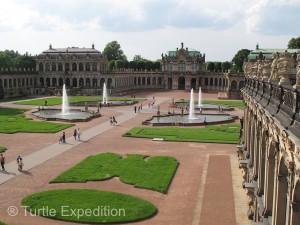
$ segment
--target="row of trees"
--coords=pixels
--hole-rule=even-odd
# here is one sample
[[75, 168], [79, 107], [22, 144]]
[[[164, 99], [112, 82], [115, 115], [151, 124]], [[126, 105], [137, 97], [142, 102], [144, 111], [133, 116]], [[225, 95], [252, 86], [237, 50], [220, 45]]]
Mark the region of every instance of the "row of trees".
[[35, 59], [35, 57], [27, 54], [27, 53], [23, 55], [19, 54], [18, 51], [14, 52], [13, 50], [7, 50], [3, 51], [0, 51], [0, 68], [35, 68], [36, 64]]
[[124, 69], [145, 70], [160, 70], [161, 68], [161, 62], [160, 60], [154, 61], [148, 60], [144, 58], [140, 55], [135, 55], [132, 61], [128, 61], [126, 56], [121, 48], [120, 44], [116, 41], [112, 41], [107, 44], [104, 49], [102, 53], [106, 56], [109, 62], [108, 64], [109, 70], [118, 69]]

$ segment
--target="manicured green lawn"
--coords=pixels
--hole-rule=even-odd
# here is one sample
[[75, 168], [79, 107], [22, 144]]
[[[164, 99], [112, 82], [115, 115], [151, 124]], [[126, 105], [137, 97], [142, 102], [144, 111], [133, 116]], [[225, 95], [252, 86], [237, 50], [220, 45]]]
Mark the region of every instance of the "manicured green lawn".
[[4, 223], [0, 222], [0, 225], [7, 225]]
[[[242, 100], [203, 100], [202, 103], [205, 104], [213, 104], [225, 106], [234, 107], [241, 109], [244, 109], [244, 105]], [[181, 100], [177, 101], [177, 103], [184, 102], [189, 102], [189, 100]], [[199, 103], [197, 102], [199, 101], [195, 101], [195, 104]]]
[[34, 97], [11, 97], [13, 98], [0, 99], [0, 102], [7, 102], [18, 101], [30, 99], [34, 99]]
[[0, 133], [15, 133], [19, 132], [42, 133], [55, 133], [59, 131], [63, 130], [74, 125], [75, 124], [54, 123], [42, 121], [34, 121], [30, 118], [26, 118], [23, 114], [26, 110], [20, 109], [4, 108], [0, 108]]
[[92, 156], [90, 156], [73, 167], [63, 173], [49, 183], [75, 182], [98, 181], [109, 179], [118, 176], [121, 182], [134, 185], [136, 187], [153, 190], [159, 192], [166, 193], [174, 175], [179, 164], [175, 158], [166, 156], [158, 156], [147, 158], [146, 161], [144, 155], [133, 154], [127, 155], [127, 157], [123, 159], [120, 155], [113, 153], [105, 153]]
[[153, 204], [145, 200], [132, 196], [114, 192], [86, 189], [61, 189], [59, 190], [53, 190], [36, 193], [26, 197], [22, 201], [22, 205], [29, 211], [37, 215], [53, 219], [81, 223], [110, 223], [129, 222], [141, 220], [148, 218], [155, 214], [157, 210]]
[[[5, 147], [0, 146], [0, 153], [4, 152], [6, 149]], [[1, 222], [0, 224], [1, 225]]]
[[216, 143], [237, 144], [239, 139], [240, 124], [231, 123], [226, 125], [216, 126], [210, 125], [203, 128], [191, 128], [169, 127], [160, 128], [148, 127], [137, 127], [132, 129], [124, 134], [123, 136], [128, 137], [151, 138], [163, 138], [167, 141], [190, 142], [197, 142]]
[[[17, 102], [14, 104], [27, 105], [44, 106], [45, 104], [45, 99], [47, 102], [47, 106], [61, 105], [62, 103], [62, 97], [50, 97], [52, 98], [38, 99], [37, 99], [29, 101], [23, 101]], [[98, 101], [102, 101], [102, 97], [98, 96], [70, 96], [69, 98], [68, 96], [69, 103], [83, 102]], [[142, 101], [146, 99], [137, 98], [133, 98], [115, 97], [109, 97], [109, 100], [112, 101], [122, 101], [127, 100]]]

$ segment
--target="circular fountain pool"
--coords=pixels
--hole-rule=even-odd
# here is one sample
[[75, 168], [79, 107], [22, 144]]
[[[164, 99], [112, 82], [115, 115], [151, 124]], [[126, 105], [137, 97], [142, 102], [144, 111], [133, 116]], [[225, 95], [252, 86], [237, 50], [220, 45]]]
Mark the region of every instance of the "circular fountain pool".
[[233, 122], [237, 118], [228, 114], [198, 114], [193, 117], [195, 118], [189, 118], [189, 115], [185, 114], [186, 115], [182, 115], [174, 114], [176, 115], [155, 116], [154, 116], [147, 120], [142, 123], [144, 125], [163, 126], [170, 126], [174, 125], [185, 126], [196, 126], [210, 124], [217, 124]]
[[51, 121], [56, 120], [72, 122], [87, 121], [95, 117], [97, 117], [101, 115], [99, 114], [94, 114], [88, 111], [83, 111], [71, 109], [68, 113], [62, 114], [62, 110], [60, 109], [42, 109], [31, 113], [33, 114], [32, 115], [41, 119], [43, 119]]
[[[230, 111], [234, 110], [234, 108], [226, 106], [222, 106], [214, 104], [202, 104], [201, 109], [204, 110], [220, 110], [222, 108], [223, 111]], [[180, 108], [186, 108], [184, 107], [189, 106], [189, 103], [178, 102], [180, 103], [176, 103], [176, 106]], [[198, 109], [201, 108], [197, 105], [195, 105], [194, 109]]]

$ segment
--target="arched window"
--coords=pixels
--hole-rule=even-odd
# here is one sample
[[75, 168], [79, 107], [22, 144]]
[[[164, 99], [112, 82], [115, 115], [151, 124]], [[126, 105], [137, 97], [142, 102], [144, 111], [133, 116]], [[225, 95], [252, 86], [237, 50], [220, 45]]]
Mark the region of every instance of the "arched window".
[[52, 78], [52, 85], [53, 87], [57, 86], [57, 79], [56, 78]]
[[162, 78], [160, 76], [158, 79], [158, 85], [161, 85], [162, 83]]
[[153, 77], [152, 80], [152, 85], [156, 85], [156, 77]]
[[52, 70], [52, 71], [56, 71], [56, 65], [57, 64], [53, 63], [51, 64]]
[[77, 87], [77, 80], [78, 79], [74, 78], [72, 80], [72, 85], [73, 87]]
[[39, 71], [44, 71], [43, 64], [44, 63], [39, 63]]
[[100, 81], [100, 86], [102, 89], [105, 82], [105, 79], [103, 78], [101, 78]]
[[90, 64], [88, 63], [86, 63], [86, 71], [90, 71], [91, 67], [90, 69]]
[[93, 63], [92, 66], [92, 71], [97, 71], [97, 63]]
[[215, 80], [214, 86], [218, 86], [218, 79], [216, 77]]
[[86, 86], [89, 87], [90, 85], [90, 78], [86, 78]]
[[210, 86], [213, 86], [213, 78], [210, 78]]
[[196, 72], [197, 70], [197, 64], [194, 60], [192, 63], [192, 72]]
[[92, 82], [94, 87], [98, 86], [97, 85], [97, 79], [95, 78], [94, 77]]
[[208, 79], [209, 78], [205, 77], [205, 86], [208, 86]]
[[167, 70], [170, 74], [172, 71], [172, 62], [169, 62], [167, 65]]
[[77, 64], [76, 63], [72, 63], [72, 71], [77, 71]]
[[71, 64], [67, 63], [65, 65], [65, 70], [67, 73], [70, 69], [70, 65]]
[[63, 71], [63, 67], [62, 63], [58, 63], [58, 71]]
[[83, 71], [83, 63], [79, 63], [79, 71]]
[[46, 71], [50, 71], [50, 64], [48, 63], [45, 64], [45, 69]]
[[138, 84], [137, 83], [137, 79], [138, 78], [134, 77], [134, 85]]
[[110, 88], [112, 87], [112, 80], [113, 79], [109, 78], [107, 80], [107, 87]]
[[179, 72], [185, 72], [186, 70], [186, 66], [184, 61], [180, 61], [179, 64], [178, 68]]
[[145, 77], [142, 77], [142, 85], [145, 85]]
[[237, 90], [237, 81], [233, 80], [231, 83], [231, 89], [233, 90]]
[[150, 85], [151, 83], [151, 78], [149, 77], [147, 77], [147, 85]]
[[65, 85], [69, 87], [70, 85], [70, 78], [66, 78], [65, 83]]

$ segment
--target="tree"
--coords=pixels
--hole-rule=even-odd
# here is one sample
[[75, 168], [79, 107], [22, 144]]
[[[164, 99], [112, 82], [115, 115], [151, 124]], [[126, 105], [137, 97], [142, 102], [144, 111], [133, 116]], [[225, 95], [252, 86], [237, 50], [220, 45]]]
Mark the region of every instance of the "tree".
[[125, 54], [124, 54], [122, 49], [121, 48], [120, 44], [116, 41], [112, 41], [107, 44], [106, 45], [103, 51], [103, 54], [106, 55], [108, 61], [113, 60], [127, 60], [127, 58]]
[[137, 64], [137, 69], [140, 70], [145, 70], [145, 65], [146, 65], [144, 60], [141, 60], [137, 61], [137, 62], [136, 66]]
[[215, 62], [207, 62], [206, 65], [206, 70], [209, 71], [214, 71], [215, 69]]
[[162, 71], [161, 70], [161, 60], [158, 60], [154, 62], [154, 70]]
[[35, 59], [36, 58], [32, 56], [28, 56], [27, 54], [25, 55], [20, 55], [16, 57], [13, 61], [14, 67], [19, 68], [35, 68], [36, 64]]
[[115, 60], [111, 60], [108, 62], [108, 66], [109, 70], [113, 70], [115, 67]]
[[238, 51], [232, 60], [232, 61], [235, 65], [237, 69], [237, 70], [242, 71], [243, 71], [243, 64], [244, 62], [247, 58], [250, 52], [250, 50], [246, 49], [242, 49]]
[[118, 68], [125, 68], [125, 64], [124, 60], [116, 60], [115, 63], [115, 67]]
[[227, 62], [223, 62], [222, 65], [222, 70], [223, 72], [228, 70], [232, 67], [231, 66], [230, 62], [226, 61]]
[[221, 71], [222, 71], [222, 63], [220, 62], [215, 62], [215, 71], [218, 71], [216, 72]]
[[136, 69], [137, 67], [137, 61], [131, 61], [128, 63], [128, 67], [132, 69]]
[[142, 57], [141, 56], [141, 55], [136, 55], [133, 57], [133, 61], [146, 60]]
[[300, 37], [296, 38], [292, 38], [288, 43], [288, 49], [300, 49]]

